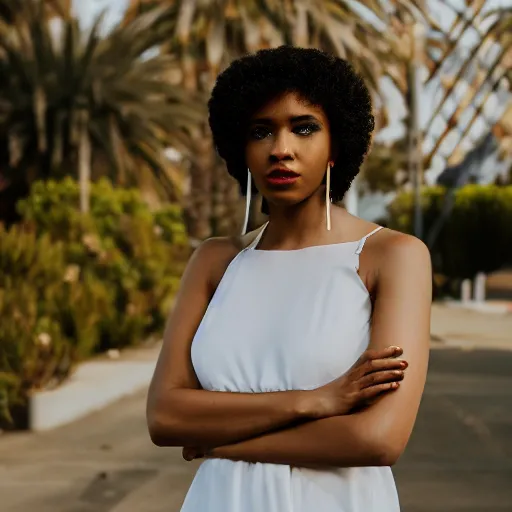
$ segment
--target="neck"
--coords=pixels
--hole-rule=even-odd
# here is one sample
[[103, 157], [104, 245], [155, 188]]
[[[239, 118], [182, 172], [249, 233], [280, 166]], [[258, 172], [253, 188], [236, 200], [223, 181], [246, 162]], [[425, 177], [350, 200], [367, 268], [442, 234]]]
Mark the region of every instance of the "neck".
[[290, 249], [317, 244], [329, 243], [337, 230], [335, 228], [336, 224], [342, 222], [348, 214], [343, 208], [331, 205], [331, 231], [327, 231], [326, 216], [325, 191], [315, 194], [305, 201], [291, 206], [285, 206], [269, 204], [269, 223], [265, 235], [265, 246], [269, 248], [285, 248]]

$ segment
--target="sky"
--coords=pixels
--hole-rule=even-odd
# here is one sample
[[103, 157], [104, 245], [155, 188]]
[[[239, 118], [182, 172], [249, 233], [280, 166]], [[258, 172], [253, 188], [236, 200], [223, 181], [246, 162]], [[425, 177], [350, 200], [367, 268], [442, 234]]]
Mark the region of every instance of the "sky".
[[107, 28], [116, 24], [122, 17], [128, 5], [128, 0], [72, 0], [72, 7], [75, 14], [78, 17], [85, 28], [91, 25], [94, 19], [101, 11], [106, 10], [105, 28]]
[[[118, 22], [123, 16], [128, 4], [128, 0], [72, 0], [73, 9], [85, 29], [89, 27], [94, 19], [102, 10], [106, 10], [106, 16], [103, 29], [107, 30]], [[403, 120], [406, 113], [406, 109], [400, 94], [391, 84], [389, 80], [384, 79], [382, 85], [383, 94], [389, 106], [388, 110], [390, 114], [390, 125], [379, 133], [379, 140], [388, 141], [401, 137], [404, 132]], [[440, 92], [439, 83], [433, 83], [429, 88], [422, 90], [420, 106], [420, 125], [425, 126], [439, 96]], [[428, 0], [430, 5], [430, 11], [444, 28], [448, 28], [453, 20], [453, 12], [442, 5], [447, 0]], [[507, 98], [495, 96], [488, 102], [485, 111], [489, 118], [497, 117], [503, 107], [507, 102]], [[436, 137], [444, 128], [444, 122], [439, 118], [433, 124], [430, 136], [425, 137], [423, 148], [425, 152], [432, 148]], [[476, 122], [466, 141], [465, 150], [469, 149], [475, 141], [483, 134], [486, 127], [484, 122]], [[433, 162], [430, 175], [433, 180], [445, 168], [445, 159], [439, 155]], [[468, 51], [475, 42], [477, 36], [468, 31], [459, 43], [461, 51]], [[449, 155], [458, 138], [457, 133], [452, 133], [446, 140], [441, 149], [445, 155]], [[512, 6], [512, 0], [488, 0], [487, 10], [505, 6]], [[466, 0], [450, 0], [451, 4], [460, 9], [464, 8]], [[447, 104], [446, 114], [450, 116], [450, 110], [456, 108], [457, 102], [453, 101]], [[472, 113], [469, 109], [467, 115], [469, 121]]]

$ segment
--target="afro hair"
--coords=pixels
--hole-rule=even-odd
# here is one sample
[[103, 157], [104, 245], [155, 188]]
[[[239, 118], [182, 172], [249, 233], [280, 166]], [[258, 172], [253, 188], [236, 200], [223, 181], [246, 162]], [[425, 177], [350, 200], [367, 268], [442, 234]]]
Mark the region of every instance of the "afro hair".
[[[371, 143], [372, 134], [375, 125], [370, 94], [363, 80], [347, 61], [316, 49], [299, 48], [285, 45], [274, 49], [261, 50], [234, 61], [218, 77], [208, 102], [209, 122], [217, 152], [226, 162], [228, 172], [239, 182], [242, 194], [246, 193], [247, 167], [245, 163], [245, 148], [249, 123], [254, 113], [270, 101], [287, 92], [295, 92], [312, 104], [321, 107], [329, 120], [332, 143], [336, 158], [331, 171], [331, 197], [334, 202], [341, 201], [359, 170]], [[264, 201], [263, 212], [269, 213]]]

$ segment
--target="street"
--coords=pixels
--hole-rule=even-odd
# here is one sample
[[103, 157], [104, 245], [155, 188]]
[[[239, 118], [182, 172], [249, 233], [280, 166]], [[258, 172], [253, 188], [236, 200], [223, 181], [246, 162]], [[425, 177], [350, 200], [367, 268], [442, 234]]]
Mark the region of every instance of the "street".
[[[140, 392], [82, 420], [46, 433], [20, 433], [0, 436], [0, 511], [9, 512], [178, 512], [188, 486], [199, 463], [187, 463], [181, 460], [181, 449], [164, 449], [153, 446], [148, 437], [145, 422], [145, 392]], [[443, 349], [432, 349], [428, 381], [415, 430], [406, 452], [394, 469], [402, 505], [403, 512], [503, 512], [512, 510], [512, 357], [512, 351]]]

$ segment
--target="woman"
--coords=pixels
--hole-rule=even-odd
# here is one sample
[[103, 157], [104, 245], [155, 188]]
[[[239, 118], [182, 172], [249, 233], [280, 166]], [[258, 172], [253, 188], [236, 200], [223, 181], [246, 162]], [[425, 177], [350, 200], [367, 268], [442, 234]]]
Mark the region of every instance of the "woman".
[[185, 459], [204, 458], [183, 505], [182, 512], [396, 512], [400, 508], [390, 467], [403, 452], [414, 424], [424, 386], [428, 363], [431, 292], [430, 253], [419, 239], [363, 221], [330, 202], [340, 201], [356, 176], [369, 147], [374, 126], [370, 96], [363, 82], [347, 62], [312, 49], [284, 47], [251, 55], [236, 61], [218, 77], [209, 103], [210, 123], [218, 153], [225, 159], [229, 172], [250, 195], [253, 187], [262, 194], [269, 221], [261, 230], [238, 237], [209, 239], [200, 246], [190, 260], [166, 333], [148, 396], [147, 414], [150, 437], [158, 446], [183, 446]]

